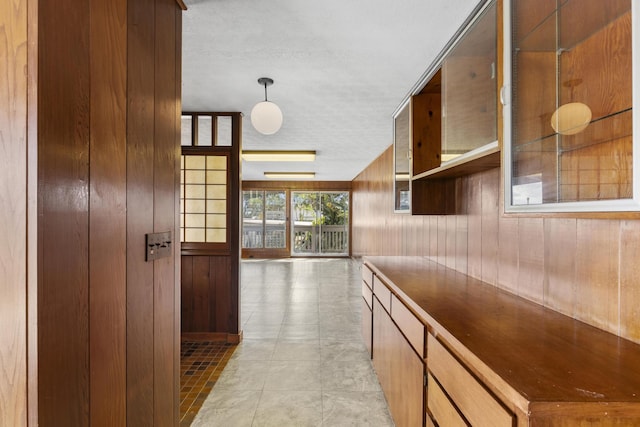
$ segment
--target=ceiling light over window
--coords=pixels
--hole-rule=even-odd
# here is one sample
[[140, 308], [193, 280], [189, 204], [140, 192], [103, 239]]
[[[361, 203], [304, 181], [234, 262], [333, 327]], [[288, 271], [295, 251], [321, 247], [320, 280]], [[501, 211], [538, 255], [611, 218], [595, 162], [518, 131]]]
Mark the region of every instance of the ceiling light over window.
[[311, 179], [315, 178], [315, 172], [264, 172], [264, 177], [272, 179]]
[[259, 132], [265, 135], [270, 135], [276, 133], [282, 125], [283, 119], [282, 113], [279, 107], [274, 103], [267, 100], [267, 87], [274, 83], [273, 79], [264, 77], [258, 79], [258, 83], [264, 86], [265, 94], [265, 100], [256, 104], [251, 111], [251, 122], [254, 128]]
[[246, 161], [251, 161], [274, 162], [278, 161], [307, 162], [315, 161], [316, 153], [315, 151], [282, 151], [272, 150], [268, 151], [250, 150], [244, 150], [242, 153], [242, 159]]

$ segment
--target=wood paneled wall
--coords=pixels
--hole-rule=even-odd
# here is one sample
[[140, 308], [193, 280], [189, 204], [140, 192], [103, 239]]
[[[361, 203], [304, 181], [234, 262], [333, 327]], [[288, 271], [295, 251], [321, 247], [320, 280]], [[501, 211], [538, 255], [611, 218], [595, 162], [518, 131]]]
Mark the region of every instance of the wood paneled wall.
[[105, 425], [178, 425], [179, 376], [179, 255], [149, 263], [144, 262], [145, 232], [176, 230], [180, 121], [181, 11], [175, 0], [56, 1], [14, 0], [0, 5], [0, 145], [0, 225], [3, 235], [0, 257], [0, 426]]
[[640, 266], [636, 259], [640, 249], [640, 221], [629, 219], [603, 219], [508, 216], [502, 214], [500, 187], [500, 169], [495, 169], [461, 178], [456, 183], [462, 190], [463, 215], [417, 216], [393, 213], [392, 148], [390, 147], [353, 181], [353, 214], [352, 250], [354, 256], [375, 255], [410, 255], [423, 256], [577, 319], [636, 342], [640, 342]]

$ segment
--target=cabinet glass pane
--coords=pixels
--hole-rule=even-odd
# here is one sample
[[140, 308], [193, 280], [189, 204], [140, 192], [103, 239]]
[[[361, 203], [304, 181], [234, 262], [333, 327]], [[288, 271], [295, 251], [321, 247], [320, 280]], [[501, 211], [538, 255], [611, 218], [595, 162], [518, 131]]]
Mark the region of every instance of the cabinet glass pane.
[[566, 0], [562, 1], [514, 0], [511, 4], [511, 159], [511, 206], [620, 200], [633, 198], [632, 144], [632, 45], [631, 0]]
[[408, 212], [410, 209], [410, 148], [411, 141], [410, 136], [410, 117], [411, 113], [410, 106], [406, 105], [396, 116], [394, 120], [394, 138], [395, 188], [395, 210], [398, 212]]
[[497, 82], [496, 5], [489, 6], [445, 57], [442, 64], [442, 144], [441, 161], [445, 163], [463, 154], [497, 140]]

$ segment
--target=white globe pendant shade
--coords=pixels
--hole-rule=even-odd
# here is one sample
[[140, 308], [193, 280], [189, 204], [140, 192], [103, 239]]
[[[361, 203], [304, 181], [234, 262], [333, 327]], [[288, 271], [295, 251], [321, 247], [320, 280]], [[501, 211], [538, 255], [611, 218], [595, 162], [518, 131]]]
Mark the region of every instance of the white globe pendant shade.
[[251, 122], [254, 128], [259, 132], [265, 135], [270, 135], [276, 133], [281, 128], [283, 120], [283, 116], [279, 107], [275, 104], [269, 101], [262, 101], [254, 106], [251, 112]]

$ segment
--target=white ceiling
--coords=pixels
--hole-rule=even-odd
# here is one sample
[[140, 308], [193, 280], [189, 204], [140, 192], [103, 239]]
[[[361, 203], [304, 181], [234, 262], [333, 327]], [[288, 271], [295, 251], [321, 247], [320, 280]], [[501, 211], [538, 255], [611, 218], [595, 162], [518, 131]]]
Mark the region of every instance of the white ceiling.
[[[316, 1], [292, 0], [185, 0], [188, 8], [183, 17], [183, 111], [239, 111], [243, 112], [243, 149], [260, 150], [316, 150], [318, 154], [314, 163], [243, 163], [243, 180], [264, 180], [263, 171], [316, 171], [316, 180], [351, 180], [392, 143], [392, 114], [451, 37], [480, 1], [476, 0], [334, 0]], [[257, 133], [251, 125], [249, 115], [254, 104], [264, 99], [264, 89], [256, 81], [262, 76], [274, 79], [275, 83], [268, 88], [268, 99], [280, 106], [284, 117], [283, 127], [276, 134], [267, 136]]]

